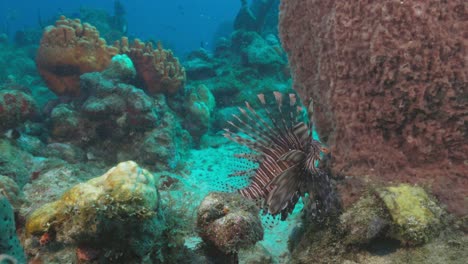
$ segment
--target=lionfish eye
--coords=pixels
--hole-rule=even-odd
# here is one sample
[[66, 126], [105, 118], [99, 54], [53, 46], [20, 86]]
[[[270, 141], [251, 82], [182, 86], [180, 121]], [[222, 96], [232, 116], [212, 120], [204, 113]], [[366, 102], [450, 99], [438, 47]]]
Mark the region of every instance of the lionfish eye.
[[320, 147], [320, 151], [325, 154], [328, 154], [330, 152], [328, 148], [324, 147]]

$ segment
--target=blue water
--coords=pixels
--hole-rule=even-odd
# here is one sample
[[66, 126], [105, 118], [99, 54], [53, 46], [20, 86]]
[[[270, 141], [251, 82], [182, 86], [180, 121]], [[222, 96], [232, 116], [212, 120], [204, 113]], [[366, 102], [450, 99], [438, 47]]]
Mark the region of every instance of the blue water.
[[[177, 54], [183, 54], [198, 48], [202, 45], [206, 47], [213, 47], [213, 37], [222, 27], [221, 31], [228, 34], [230, 27], [225, 25], [231, 23], [240, 7], [240, 1], [232, 0], [227, 1], [209, 0], [140, 1], [123, 0], [122, 3], [126, 10], [126, 18], [128, 22], [128, 35], [146, 39], [150, 38], [168, 43]], [[114, 9], [114, 1], [95, 1], [91, 0], [73, 1], [44, 0], [40, 1], [13, 1], [1, 0], [0, 5], [0, 33], [6, 30], [11, 35], [18, 30], [37, 26], [39, 15], [44, 21], [59, 14], [74, 14], [78, 16], [80, 7], [102, 9], [112, 14]]]

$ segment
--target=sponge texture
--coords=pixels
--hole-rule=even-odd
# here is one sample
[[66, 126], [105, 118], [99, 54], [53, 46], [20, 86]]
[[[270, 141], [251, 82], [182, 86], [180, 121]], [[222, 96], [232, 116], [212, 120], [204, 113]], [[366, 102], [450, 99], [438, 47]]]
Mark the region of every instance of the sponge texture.
[[17, 237], [16, 232], [13, 209], [8, 199], [4, 195], [0, 193], [0, 251], [0, 255], [4, 254], [9, 255], [17, 259], [18, 263], [25, 263], [26, 261], [23, 249]]

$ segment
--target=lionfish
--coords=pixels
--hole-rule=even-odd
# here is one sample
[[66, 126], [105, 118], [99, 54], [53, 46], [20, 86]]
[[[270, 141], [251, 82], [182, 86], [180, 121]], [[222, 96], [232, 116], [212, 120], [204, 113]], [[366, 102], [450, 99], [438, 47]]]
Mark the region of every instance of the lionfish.
[[239, 107], [240, 114], [233, 114], [233, 120], [228, 122], [230, 129], [226, 128], [224, 136], [233, 141], [250, 149], [249, 153], [236, 154], [236, 158], [245, 159], [253, 162], [258, 166], [245, 170], [236, 171], [230, 176], [247, 176], [250, 181], [249, 185], [237, 191], [246, 198], [258, 201], [263, 211], [275, 216], [280, 214], [283, 221], [291, 213], [299, 199], [307, 194], [312, 195], [326, 201], [332, 192], [327, 173], [317, 167], [323, 153], [328, 153], [327, 149], [318, 141], [312, 138], [313, 123], [310, 119], [308, 123], [300, 120], [306, 113], [294, 93], [287, 96], [289, 102], [283, 103], [283, 94], [279, 92], [273, 92], [276, 102], [276, 107], [271, 108], [267, 103], [264, 93], [257, 96], [267, 116], [260, 115], [249, 103], [245, 101], [245, 108]]

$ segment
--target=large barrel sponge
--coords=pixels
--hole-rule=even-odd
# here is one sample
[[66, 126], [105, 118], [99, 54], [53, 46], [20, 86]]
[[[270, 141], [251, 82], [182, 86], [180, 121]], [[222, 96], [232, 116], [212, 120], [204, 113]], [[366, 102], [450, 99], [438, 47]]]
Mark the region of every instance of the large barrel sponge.
[[285, 0], [281, 2], [280, 23], [281, 38], [293, 71], [295, 87], [304, 103], [312, 101], [317, 130], [324, 141], [329, 144], [332, 156], [331, 166], [334, 173], [361, 178], [368, 175], [372, 180], [431, 184], [434, 194], [447, 204], [450, 211], [462, 215], [468, 214], [466, 199], [468, 195], [468, 179], [466, 175], [466, 163], [468, 156], [466, 118], [468, 74], [467, 68], [468, 34], [467, 6], [465, 0], [443, 1], [430, 0], [426, 1], [353, 1]]

